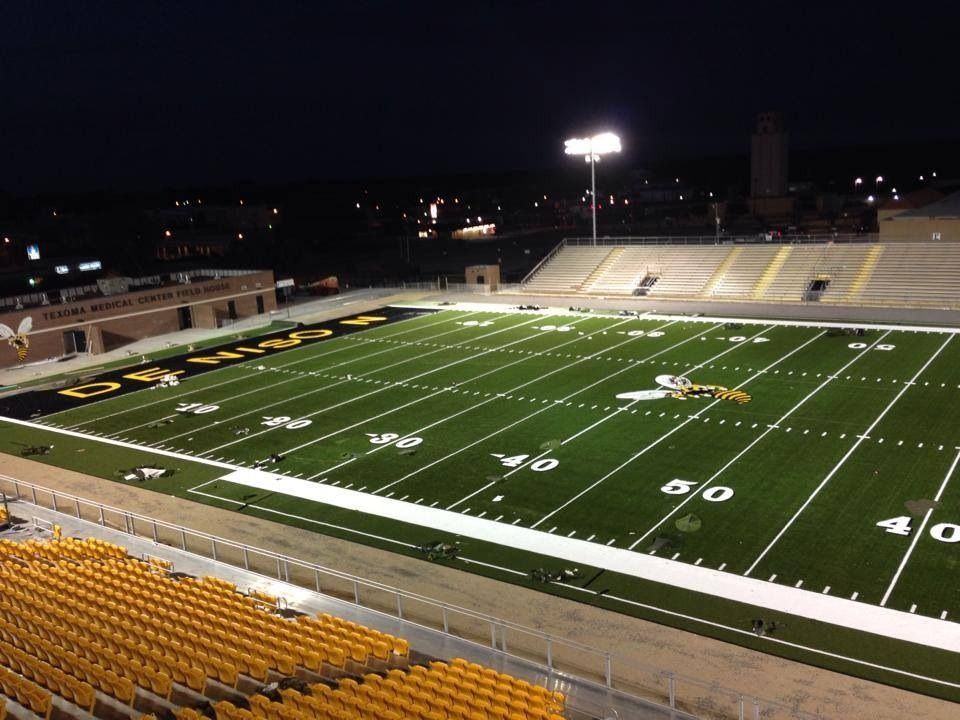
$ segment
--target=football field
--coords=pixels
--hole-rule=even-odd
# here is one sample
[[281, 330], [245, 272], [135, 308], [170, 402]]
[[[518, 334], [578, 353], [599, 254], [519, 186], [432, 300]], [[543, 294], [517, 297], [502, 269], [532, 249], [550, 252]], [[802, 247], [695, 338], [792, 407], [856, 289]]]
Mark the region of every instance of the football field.
[[[1, 451], [23, 455], [46, 447], [35, 459], [407, 553], [431, 552], [438, 561], [723, 638], [951, 698], [960, 697], [960, 477], [960, 342], [951, 330], [866, 326], [858, 333], [840, 327], [764, 321], [471, 308], [428, 312], [396, 309], [345, 319], [350, 333], [326, 332], [334, 321], [140, 367], [60, 391], [37, 391], [3, 407]], [[751, 632], [754, 618], [778, 620], [780, 627], [761, 639]]]

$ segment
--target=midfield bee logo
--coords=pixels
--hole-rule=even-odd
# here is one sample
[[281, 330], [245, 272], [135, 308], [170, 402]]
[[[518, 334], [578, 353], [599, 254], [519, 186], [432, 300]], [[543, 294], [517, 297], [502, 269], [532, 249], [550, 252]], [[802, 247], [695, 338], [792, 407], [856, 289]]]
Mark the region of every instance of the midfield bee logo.
[[727, 400], [742, 404], [749, 403], [753, 397], [744, 391], [737, 389], [730, 389], [722, 386], [698, 384], [683, 376], [659, 375], [655, 380], [661, 387], [651, 390], [634, 391], [618, 394], [616, 398], [635, 401], [668, 398], [683, 400], [694, 398], [709, 397], [721, 400]]
[[29, 345], [28, 335], [32, 328], [32, 318], [28, 316], [21, 321], [16, 332], [6, 325], [0, 322], [0, 338], [6, 338], [10, 346], [14, 348], [17, 354], [19, 363], [22, 363], [27, 356]]

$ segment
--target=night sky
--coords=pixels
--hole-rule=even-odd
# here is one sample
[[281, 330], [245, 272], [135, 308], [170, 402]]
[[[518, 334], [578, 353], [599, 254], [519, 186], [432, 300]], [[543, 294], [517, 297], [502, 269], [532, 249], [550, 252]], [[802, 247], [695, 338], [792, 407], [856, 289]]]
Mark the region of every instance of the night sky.
[[647, 157], [746, 152], [754, 113], [772, 108], [787, 111], [794, 148], [960, 139], [955, 37], [960, 11], [945, 3], [886, 4], [713, 2], [357, 2], [104, 2], [5, 2], [0, 12], [0, 189], [15, 193], [44, 190], [198, 185], [243, 180], [265, 183], [312, 178], [348, 178], [541, 168], [563, 164], [563, 138], [609, 128], [624, 136], [624, 161], [642, 165]]

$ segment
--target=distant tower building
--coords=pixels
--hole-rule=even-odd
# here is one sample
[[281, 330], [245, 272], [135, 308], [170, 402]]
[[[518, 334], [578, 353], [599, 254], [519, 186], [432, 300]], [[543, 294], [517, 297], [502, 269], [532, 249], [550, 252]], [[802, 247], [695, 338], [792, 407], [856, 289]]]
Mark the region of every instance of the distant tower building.
[[751, 180], [750, 193], [753, 199], [786, 196], [788, 191], [788, 136], [783, 113], [775, 112], [765, 112], [757, 115], [755, 131], [752, 136], [751, 151]]

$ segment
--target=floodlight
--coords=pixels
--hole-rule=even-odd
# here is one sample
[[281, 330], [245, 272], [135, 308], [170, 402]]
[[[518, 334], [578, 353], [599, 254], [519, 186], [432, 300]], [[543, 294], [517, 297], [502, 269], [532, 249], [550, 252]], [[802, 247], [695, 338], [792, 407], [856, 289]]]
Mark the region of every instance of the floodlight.
[[621, 145], [620, 138], [612, 132], [604, 132], [588, 138], [573, 138], [565, 141], [565, 153], [569, 155], [583, 155], [585, 160], [591, 164], [591, 180], [592, 184], [591, 197], [593, 243], [596, 244], [596, 213], [595, 164], [603, 154], [621, 151]]

